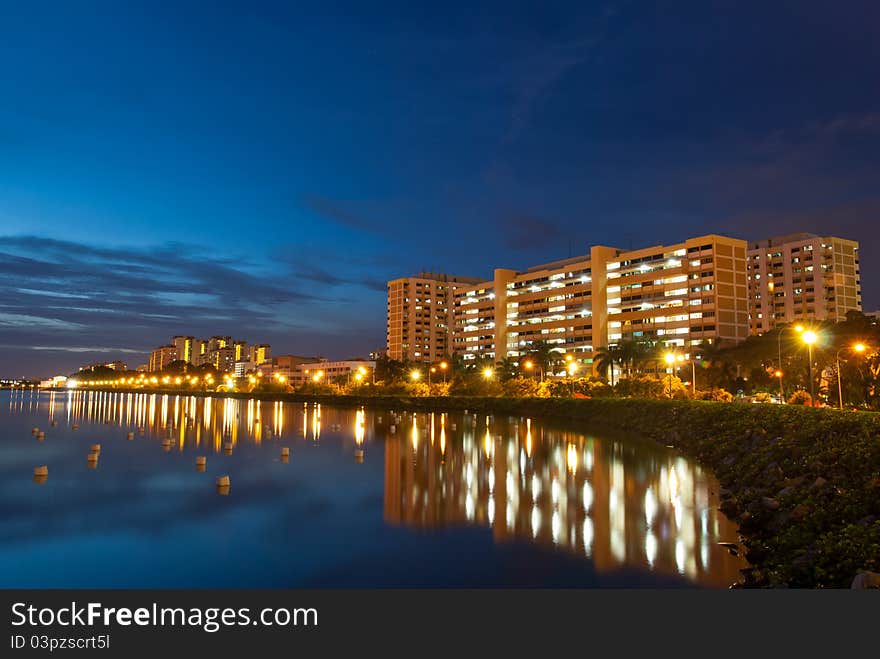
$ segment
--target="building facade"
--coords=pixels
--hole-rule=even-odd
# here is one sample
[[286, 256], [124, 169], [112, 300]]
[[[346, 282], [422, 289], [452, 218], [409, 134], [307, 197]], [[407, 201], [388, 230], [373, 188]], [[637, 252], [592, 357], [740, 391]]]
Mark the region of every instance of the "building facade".
[[594, 349], [630, 339], [657, 341], [683, 349], [706, 341], [736, 343], [749, 336], [746, 241], [713, 234], [689, 239], [673, 245], [628, 250], [596, 245], [586, 255], [534, 266], [522, 271], [496, 268], [493, 279], [468, 286], [460, 286], [454, 291], [450, 328], [451, 351], [467, 360], [485, 357], [496, 361], [530, 352], [536, 344], [545, 344], [588, 361]]
[[175, 345], [165, 345], [155, 349], [151, 353], [148, 368], [149, 372], [156, 372], [161, 371], [169, 364], [177, 359], [177, 351]]
[[172, 338], [172, 343], [174, 346], [176, 351], [177, 359], [182, 360], [188, 363], [196, 363], [195, 360], [196, 354], [194, 350], [195, 346], [195, 338], [191, 336], [176, 336]]
[[376, 362], [368, 360], [354, 360], [332, 361], [322, 360], [322, 361], [307, 363], [303, 362], [297, 365], [290, 377], [291, 384], [295, 386], [311, 381], [316, 381], [324, 383], [335, 383], [344, 384], [350, 381], [360, 373], [363, 383], [372, 381]]
[[451, 353], [452, 348], [450, 340], [451, 304], [455, 292], [463, 285], [474, 284], [481, 281], [477, 278], [459, 277], [443, 274], [423, 272], [416, 276], [392, 280], [387, 283], [387, 317], [386, 354], [390, 359], [428, 362], [438, 360]]
[[859, 257], [859, 243], [853, 240], [807, 233], [797, 233], [750, 243], [748, 255], [751, 332], [756, 335], [771, 330], [779, 324], [810, 320], [844, 321], [847, 311], [862, 311]]

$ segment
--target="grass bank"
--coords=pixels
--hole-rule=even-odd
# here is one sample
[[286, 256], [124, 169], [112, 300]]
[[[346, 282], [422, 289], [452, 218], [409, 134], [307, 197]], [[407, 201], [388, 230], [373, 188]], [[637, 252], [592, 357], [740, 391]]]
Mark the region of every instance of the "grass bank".
[[[296, 402], [313, 401], [344, 407], [361, 406], [417, 411], [467, 411], [564, 420], [577, 430], [593, 433], [602, 429], [637, 434], [676, 448], [714, 471], [722, 487], [722, 512], [739, 523], [752, 569], [746, 574], [746, 586], [848, 587], [856, 574], [863, 570], [880, 571], [880, 414], [848, 412], [792, 406], [645, 399], [485, 398], [453, 397], [429, 398], [335, 396], [315, 396], [265, 393], [258, 398]], [[237, 398], [251, 398], [253, 394], [225, 394]]]

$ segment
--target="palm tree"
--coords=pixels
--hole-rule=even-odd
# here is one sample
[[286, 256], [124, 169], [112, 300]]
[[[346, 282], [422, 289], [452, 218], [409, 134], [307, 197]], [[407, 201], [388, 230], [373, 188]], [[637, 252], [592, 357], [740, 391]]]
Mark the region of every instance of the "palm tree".
[[622, 355], [618, 345], [612, 346], [602, 346], [597, 348], [594, 353], [593, 361], [598, 371], [601, 372], [610, 373], [610, 383], [613, 388], [614, 384], [614, 364], [622, 365]]
[[563, 360], [559, 351], [543, 341], [537, 341], [531, 344], [529, 351], [526, 357], [540, 366], [543, 375], [551, 374], [557, 372]]

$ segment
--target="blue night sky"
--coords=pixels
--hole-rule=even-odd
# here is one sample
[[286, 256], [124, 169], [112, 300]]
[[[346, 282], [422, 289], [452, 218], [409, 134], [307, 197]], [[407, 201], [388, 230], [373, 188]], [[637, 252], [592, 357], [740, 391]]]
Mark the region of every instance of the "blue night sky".
[[638, 247], [710, 232], [757, 239], [796, 230], [832, 232], [862, 241], [864, 307], [880, 307], [880, 5], [875, 2], [717, 2], [425, 3], [230, 3], [53, 3], [0, 1], [0, 318], [1, 376], [50, 375], [91, 361], [122, 358], [134, 367], [174, 334], [227, 335], [273, 344], [273, 351], [347, 358], [384, 346], [385, 280], [427, 269], [479, 276], [584, 252], [591, 243]]

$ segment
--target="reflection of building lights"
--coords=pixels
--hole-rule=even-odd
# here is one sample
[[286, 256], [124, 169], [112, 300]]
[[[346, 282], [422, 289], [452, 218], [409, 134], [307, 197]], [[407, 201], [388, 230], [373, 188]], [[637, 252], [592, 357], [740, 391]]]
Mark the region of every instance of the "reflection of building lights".
[[593, 523], [591, 518], [588, 516], [584, 518], [583, 527], [583, 540], [585, 553], [587, 557], [590, 557], [592, 552], [592, 547], [594, 535]]
[[541, 513], [537, 506], [533, 505], [531, 516], [531, 521], [532, 533], [533, 537], [537, 537], [541, 524]]
[[680, 486], [677, 474], [674, 466], [669, 470], [668, 483], [668, 487], [669, 497], [671, 502], [678, 497], [679, 493], [679, 488]]
[[589, 511], [592, 505], [594, 498], [593, 491], [592, 487], [589, 482], [585, 481], [583, 488], [583, 503], [584, 509], [587, 513]]
[[675, 546], [675, 557], [676, 565], [680, 574], [685, 574], [685, 548], [684, 544], [681, 539], [677, 539]]
[[646, 535], [645, 542], [645, 551], [647, 560], [650, 567], [653, 568], [657, 554], [658, 544], [653, 532], [649, 530]]
[[655, 497], [651, 488], [650, 487], [646, 489], [644, 502], [646, 521], [649, 528], [653, 523], [657, 508], [657, 502]]
[[569, 470], [572, 474], [576, 473], [578, 464], [578, 460], [577, 449], [573, 444], [569, 444], [567, 451], [567, 465]]

